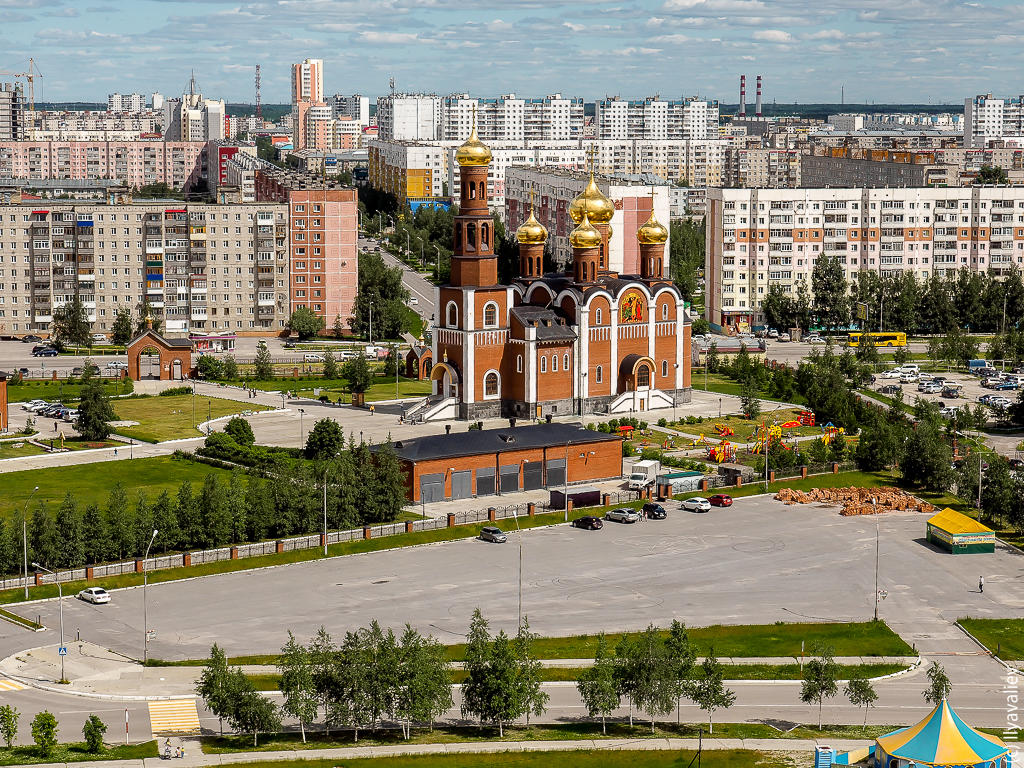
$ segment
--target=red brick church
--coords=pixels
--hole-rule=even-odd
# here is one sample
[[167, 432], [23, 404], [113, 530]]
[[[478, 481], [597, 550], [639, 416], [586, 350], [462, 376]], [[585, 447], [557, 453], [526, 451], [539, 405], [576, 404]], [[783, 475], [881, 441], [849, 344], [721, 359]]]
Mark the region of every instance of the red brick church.
[[516, 231], [520, 260], [519, 277], [510, 285], [499, 284], [487, 185], [491, 151], [479, 139], [475, 129], [456, 154], [462, 178], [459, 215], [455, 219], [450, 282], [435, 289], [437, 312], [430, 355], [433, 395], [407, 414], [416, 419], [560, 416], [596, 412], [628, 415], [690, 401], [690, 323], [681, 294], [666, 275], [668, 230], [653, 217], [637, 232], [641, 255], [640, 275], [620, 275], [609, 269], [608, 250], [614, 206], [593, 179], [569, 209], [576, 227], [569, 236], [574, 258], [568, 273], [542, 274], [543, 255], [548, 233], [533, 215]]

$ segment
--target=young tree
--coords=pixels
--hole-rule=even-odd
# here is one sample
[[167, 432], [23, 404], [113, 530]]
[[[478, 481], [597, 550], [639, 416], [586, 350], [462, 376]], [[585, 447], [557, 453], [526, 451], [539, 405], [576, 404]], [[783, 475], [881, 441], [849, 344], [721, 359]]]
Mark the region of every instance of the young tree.
[[357, 294], [352, 316], [349, 320], [350, 327], [357, 336], [369, 338], [371, 311], [373, 332], [378, 339], [396, 338], [401, 334], [408, 309], [406, 303], [409, 299], [409, 293], [402, 283], [402, 273], [400, 268], [387, 266], [379, 254], [363, 253], [359, 257]]
[[606, 735], [606, 719], [620, 704], [620, 697], [616, 680], [616, 658], [610, 655], [606, 638], [603, 632], [598, 635], [598, 644], [593, 665], [580, 671], [577, 681], [577, 689], [590, 717], [601, 716], [602, 733]]
[[223, 735], [223, 723], [225, 718], [231, 719], [234, 709], [236, 692], [232, 688], [232, 680], [226, 657], [222, 649], [215, 643], [211, 648], [210, 656], [196, 684], [196, 691], [209, 711], [219, 718], [221, 735]]
[[295, 640], [294, 636], [289, 629], [287, 643], [282, 648], [277, 665], [282, 677], [278, 685], [284, 695], [283, 712], [299, 721], [303, 743], [306, 742], [305, 724], [316, 719], [318, 707], [317, 695], [313, 680], [313, 668], [308, 650]]
[[397, 346], [393, 344], [389, 348], [388, 354], [384, 361], [383, 370], [383, 375], [390, 379], [395, 378], [398, 373], [399, 361], [399, 355]]
[[322, 625], [311, 640], [308, 651], [314, 694], [324, 709], [325, 731], [329, 736], [330, 726], [336, 716], [336, 706], [333, 702], [340, 689], [339, 652], [329, 634]]
[[14, 741], [17, 737], [20, 714], [18, 710], [10, 704], [0, 706], [0, 735], [4, 740], [7, 748], [11, 749]]
[[101, 381], [95, 378], [90, 378], [82, 388], [78, 413], [77, 428], [84, 439], [92, 441], [103, 441], [109, 436], [111, 430], [107, 422], [116, 418], [114, 411]]
[[154, 529], [153, 520], [153, 511], [143, 491], [138, 490], [133, 523], [133, 539], [132, 552], [137, 557], [143, 556], [150, 541]]
[[665, 642], [665, 646], [671, 663], [674, 682], [677, 708], [677, 725], [680, 725], [680, 718], [681, 700], [689, 691], [696, 655], [695, 649], [689, 638], [685, 625], [677, 619], [673, 619], [669, 631], [669, 635]]
[[223, 378], [229, 381], [236, 381], [239, 377], [239, 371], [237, 362], [234, 356], [229, 354], [223, 359], [222, 372]]
[[58, 548], [57, 533], [54, 516], [48, 511], [41, 500], [34, 510], [30, 519], [28, 533], [31, 559], [53, 568], [58, 556]]
[[86, 509], [83, 516], [82, 526], [83, 532], [84, 560], [88, 563], [100, 563], [111, 557], [112, 545], [107, 516], [97, 503], [92, 503]]
[[17, 563], [16, 547], [13, 539], [14, 531], [8, 529], [8, 522], [4, 519], [0, 517], [0, 575], [15, 572]]
[[649, 717], [653, 733], [657, 715], [669, 713], [675, 700], [675, 684], [671, 662], [659, 633], [652, 624], [635, 639], [620, 645], [616, 650], [620, 663], [620, 691], [626, 692], [632, 702]]
[[432, 637], [425, 638], [407, 623], [399, 645], [398, 680], [398, 694], [396, 698], [396, 716], [402, 720], [405, 738], [409, 740], [412, 722], [429, 722], [431, 730], [435, 719], [452, 707], [452, 686], [449, 672], [450, 668], [445, 647]]
[[838, 693], [838, 686], [836, 680], [838, 668], [833, 658], [831, 649], [819, 646], [812, 651], [817, 655], [806, 663], [804, 669], [800, 697], [804, 703], [811, 704], [817, 702], [819, 709], [819, 731], [822, 727], [822, 707], [824, 699], [835, 697]]
[[223, 377], [223, 365], [221, 361], [209, 354], [203, 354], [198, 361], [196, 367], [198, 377], [207, 380], [215, 380]]
[[56, 513], [56, 530], [57, 550], [56, 567], [69, 568], [82, 565], [85, 558], [83, 537], [81, 523], [81, 517], [75, 499], [69, 490]]
[[270, 700], [255, 690], [251, 680], [238, 668], [231, 670], [229, 686], [234, 700], [228, 720], [236, 731], [253, 733], [253, 747], [258, 746], [258, 733], [263, 732], [271, 732], [281, 729], [281, 720], [276, 705]]
[[79, 295], [75, 294], [69, 302], [53, 310], [51, 328], [52, 338], [59, 347], [75, 346], [76, 347], [91, 346], [91, 327], [85, 307]]
[[832, 330], [848, 326], [850, 311], [849, 300], [849, 291], [842, 265], [836, 257], [821, 254], [817, 259], [812, 270], [811, 282], [814, 295], [814, 314], [818, 324]]
[[933, 706], [940, 704], [943, 700], [947, 699], [952, 689], [952, 685], [942, 666], [937, 662], [933, 661], [927, 672], [929, 684], [922, 694], [925, 701]]
[[228, 434], [241, 446], [250, 446], [255, 444], [255, 437], [251, 426], [245, 418], [238, 416], [234, 416], [228, 421], [224, 428], [224, 432]]
[[870, 681], [864, 677], [852, 677], [847, 683], [844, 689], [844, 693], [852, 705], [859, 707], [864, 707], [864, 717], [863, 726], [866, 730], [866, 720], [868, 711], [874, 704], [878, 697]]
[[42, 757], [49, 757], [58, 743], [57, 733], [58, 723], [54, 715], [44, 709], [33, 718], [31, 729], [33, 740], [37, 746], [38, 754]]
[[173, 500], [168, 492], [164, 490], [157, 497], [152, 507], [152, 527], [160, 532], [155, 544], [157, 551], [172, 551], [178, 547], [180, 540], [180, 531], [177, 518], [177, 511]]
[[736, 693], [723, 685], [724, 671], [722, 666], [715, 656], [713, 646], [701, 665], [702, 675], [691, 684], [691, 697], [698, 707], [708, 713], [709, 719], [709, 733], [713, 733], [713, 714], [718, 709], [726, 709], [732, 706], [736, 698]]
[[135, 331], [136, 335], [140, 335], [146, 331], [150, 323], [154, 331], [158, 333], [161, 331], [162, 323], [161, 318], [154, 313], [154, 309], [150, 303], [147, 295], [143, 300], [136, 305], [137, 315], [136, 329]]
[[339, 367], [336, 361], [333, 352], [329, 349], [324, 350], [322, 375], [325, 381], [336, 380], [339, 376]]
[[335, 684], [335, 689], [331, 699], [331, 704], [335, 717], [352, 726], [354, 730], [354, 740], [358, 741], [360, 727], [371, 720], [372, 700], [372, 653], [365, 630], [361, 629], [355, 632], [348, 632], [338, 650]]
[[321, 332], [325, 327], [325, 322], [324, 318], [312, 312], [308, 307], [301, 306], [291, 313], [288, 323], [288, 328], [298, 334], [300, 339], [305, 340], [312, 338]]
[[107, 726], [96, 714], [91, 714], [86, 720], [83, 727], [83, 734], [87, 750], [90, 754], [98, 754], [104, 750], [104, 736], [107, 730]]
[[274, 373], [269, 348], [264, 344], [258, 345], [253, 367], [253, 376], [258, 381], [271, 381], [274, 377]]
[[118, 481], [109, 492], [106, 513], [108, 528], [111, 537], [112, 555], [117, 558], [122, 559], [128, 557], [134, 550], [134, 531], [133, 518], [124, 486]]
[[911, 484], [937, 492], [944, 492], [949, 489], [952, 481], [952, 451], [943, 434], [943, 425], [936, 406], [919, 400], [915, 411], [918, 421], [916, 428], [909, 433], [900, 467], [903, 477]]
[[199, 499], [199, 504], [202, 514], [201, 538], [193, 544], [202, 547], [221, 545], [229, 540], [232, 527], [231, 515], [228, 505], [227, 490], [226, 485], [219, 480], [217, 475], [210, 473], [205, 476]]
[[112, 328], [112, 335], [111, 339], [114, 344], [120, 346], [126, 346], [131, 340], [133, 333], [132, 320], [131, 311], [126, 307], [121, 307], [115, 312], [115, 316]]
[[366, 358], [363, 353], [359, 353], [356, 357], [346, 362], [342, 368], [342, 375], [348, 381], [349, 389], [352, 393], [363, 393], [372, 385], [372, 375]]
[[333, 458], [338, 455], [344, 446], [344, 434], [340, 425], [332, 419], [326, 418], [317, 421], [308, 434], [304, 452], [307, 459], [318, 461], [325, 461]]
[[539, 716], [543, 714], [549, 695], [542, 690], [542, 674], [543, 666], [533, 651], [533, 644], [538, 636], [530, 632], [528, 619], [525, 615], [513, 642], [514, 650], [519, 663], [519, 673], [518, 677], [519, 689], [517, 696], [523, 703], [528, 726], [530, 713]]
[[339, 339], [342, 338], [345, 332], [344, 324], [340, 315], [341, 314], [337, 314], [333, 322], [332, 331], [335, 337]]
[[752, 373], [747, 373], [741, 382], [740, 389], [741, 404], [747, 419], [756, 420], [760, 414], [761, 408], [761, 404], [758, 396], [759, 392], [755, 378]]
[[203, 527], [203, 518], [198, 501], [195, 499], [190, 481], [184, 480], [179, 487], [176, 500], [177, 513], [180, 535], [180, 546], [185, 549], [197, 546], [204, 540], [205, 534]]

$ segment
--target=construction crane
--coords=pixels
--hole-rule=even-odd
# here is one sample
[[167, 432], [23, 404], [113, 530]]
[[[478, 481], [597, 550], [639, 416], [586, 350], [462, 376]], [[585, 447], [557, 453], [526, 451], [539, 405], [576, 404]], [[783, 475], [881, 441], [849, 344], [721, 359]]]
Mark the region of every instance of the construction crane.
[[29, 62], [28, 72], [12, 72], [0, 71], [0, 76], [10, 76], [19, 78], [23, 78], [27, 81], [29, 93], [29, 109], [31, 116], [29, 124], [30, 130], [30, 138], [34, 140], [35, 134], [35, 120], [34, 81], [36, 77], [43, 77], [40, 71], [34, 67], [34, 59], [30, 57]]

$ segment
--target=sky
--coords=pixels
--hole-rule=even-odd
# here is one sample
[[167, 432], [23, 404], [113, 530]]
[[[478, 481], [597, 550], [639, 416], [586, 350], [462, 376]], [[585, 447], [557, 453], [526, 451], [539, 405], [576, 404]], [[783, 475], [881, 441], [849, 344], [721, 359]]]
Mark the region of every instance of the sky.
[[399, 91], [535, 97], [557, 92], [590, 100], [615, 95], [630, 98], [701, 95], [734, 104], [738, 99], [738, 74], [747, 73], [748, 104], [754, 101], [754, 75], [763, 74], [765, 102], [839, 102], [842, 86], [848, 103], [962, 103], [963, 97], [988, 92], [1009, 96], [1024, 91], [1018, 75], [1024, 62], [1024, 3], [981, 0], [625, 0], [191, 0], [0, 0], [0, 71], [25, 71], [30, 55], [43, 76], [36, 84], [37, 101], [104, 101], [109, 92], [181, 94], [194, 67], [199, 87], [208, 98], [254, 102], [254, 64], [261, 64], [264, 103], [288, 101], [289, 65], [307, 57], [324, 59], [326, 93], [385, 94], [392, 76]]

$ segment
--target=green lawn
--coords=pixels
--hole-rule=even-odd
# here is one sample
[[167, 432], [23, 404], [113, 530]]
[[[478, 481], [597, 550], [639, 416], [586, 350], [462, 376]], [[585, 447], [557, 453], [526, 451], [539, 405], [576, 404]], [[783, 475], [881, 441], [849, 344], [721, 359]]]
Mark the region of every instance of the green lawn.
[[115, 402], [114, 409], [118, 420], [129, 420], [139, 422], [138, 426], [116, 428], [118, 434], [148, 442], [157, 442], [202, 435], [194, 426], [208, 420], [239, 413], [244, 410], [255, 411], [267, 410], [269, 408], [249, 402], [199, 396], [193, 397], [190, 393], [163, 397], [134, 398]]
[[[8, 384], [8, 395], [10, 403], [25, 402], [36, 399], [46, 400], [50, 402], [61, 402], [67, 405], [79, 401], [82, 385], [79, 379], [71, 382], [60, 380], [26, 380], [22, 384]], [[133, 393], [133, 383], [129, 380], [113, 382], [104, 379], [104, 389], [110, 396], [129, 394]]]
[[[516, 768], [615, 768], [622, 765], [631, 768], [688, 768], [696, 753], [690, 751], [600, 750], [601, 751], [527, 752], [514, 751], [499, 753], [434, 755], [345, 759], [279, 761], [235, 764], [247, 768], [367, 768]], [[787, 768], [793, 764], [783, 758], [749, 750], [715, 750], [704, 752], [701, 759], [703, 768]], [[365, 745], [362, 735], [358, 745]], [[300, 743], [289, 748], [302, 747]]]
[[980, 619], [962, 618], [958, 622], [991, 652], [1004, 661], [1017, 661], [1024, 660], [1024, 619]]
[[164, 489], [174, 493], [183, 480], [191, 480], [198, 489], [208, 473], [220, 474], [225, 481], [231, 473], [205, 464], [178, 459], [169, 456], [129, 460], [129, 447], [123, 446], [119, 452], [121, 456], [118, 461], [12, 472], [0, 475], [3, 492], [0, 496], [0, 517], [7, 517], [23, 508], [37, 484], [40, 490], [34, 496], [33, 504], [40, 501], [52, 507], [60, 503], [67, 491], [71, 491], [81, 507], [93, 502], [105, 503], [111, 488], [119, 481], [128, 491], [133, 503], [136, 491], [141, 490], [152, 500]]
[[[144, 758], [157, 758], [159, 753], [156, 740], [139, 744], [126, 746], [122, 745], [107, 747], [103, 752], [96, 754], [89, 753], [86, 749], [84, 743], [60, 744], [46, 757], [39, 756], [36, 746], [21, 746], [8, 749], [0, 747], [0, 766], [15, 766], [48, 763], [62, 763], [92, 761], [127, 760], [136, 760], [140, 761]], [[22, 728], [28, 729], [31, 723], [23, 723]]]
[[44, 454], [45, 451], [25, 441], [14, 440], [0, 442], [0, 459], [5, 459]]
[[[371, 402], [396, 399], [396, 389], [394, 377], [375, 376], [372, 384], [365, 394], [366, 401]], [[422, 381], [400, 377], [398, 388], [398, 398], [421, 397], [431, 393], [431, 382], [426, 380]], [[313, 386], [319, 388], [320, 394], [328, 396], [332, 402], [337, 402], [340, 395], [345, 403], [351, 403], [351, 397], [347, 391], [347, 382], [340, 382], [332, 386], [314, 382]], [[297, 388], [298, 396], [310, 398], [316, 397], [313, 387], [301, 388]]]
[[[730, 377], [723, 374], [709, 372], [706, 377], [703, 368], [694, 367], [692, 371], [691, 384], [694, 390], [712, 392], [729, 395], [740, 396], [740, 383]], [[794, 394], [792, 402], [799, 404], [803, 402], [802, 395]], [[773, 401], [765, 392], [761, 392], [761, 399], [769, 402]]]

